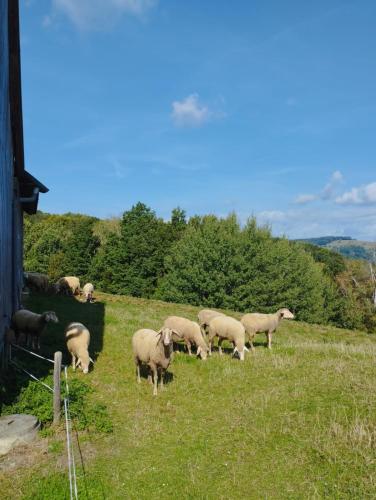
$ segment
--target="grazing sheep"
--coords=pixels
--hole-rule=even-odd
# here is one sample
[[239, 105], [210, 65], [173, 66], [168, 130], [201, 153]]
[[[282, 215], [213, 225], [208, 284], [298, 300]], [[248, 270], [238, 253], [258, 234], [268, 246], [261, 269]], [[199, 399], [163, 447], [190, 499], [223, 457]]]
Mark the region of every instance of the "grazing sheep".
[[197, 355], [200, 355], [203, 360], [207, 359], [208, 348], [203, 337], [200, 327], [197, 323], [185, 318], [176, 316], [170, 316], [164, 321], [164, 326], [173, 330], [178, 333], [173, 335], [173, 341], [177, 342], [183, 340], [188, 349], [189, 356], [192, 356], [191, 347], [192, 343], [197, 346]]
[[234, 353], [238, 352], [241, 361], [244, 361], [244, 351], [248, 349], [245, 346], [245, 330], [243, 325], [237, 320], [228, 316], [217, 316], [211, 320], [209, 324], [209, 353], [211, 354], [212, 343], [214, 338], [218, 336], [218, 342], [219, 354], [222, 355], [222, 349], [221, 345], [223, 340], [226, 339], [233, 343], [234, 349]]
[[56, 293], [57, 293], [68, 295], [72, 295], [70, 294], [76, 295], [80, 294], [81, 291], [79, 278], [72, 276], [68, 276], [59, 279], [55, 286]]
[[93, 298], [94, 287], [93, 284], [89, 283], [86, 283], [83, 288], [83, 293], [85, 297], [86, 302], [92, 302]]
[[68, 350], [72, 357], [72, 367], [74, 371], [79, 365], [85, 375], [89, 370], [89, 366], [90, 362], [94, 363], [92, 359], [89, 355], [88, 349], [90, 341], [90, 332], [82, 323], [74, 322], [69, 324], [65, 330], [65, 336]]
[[256, 333], [265, 332], [267, 340], [267, 347], [271, 350], [272, 334], [277, 329], [279, 322], [283, 319], [294, 319], [294, 315], [287, 308], [283, 308], [272, 314], [250, 313], [246, 314], [241, 318], [241, 322], [245, 328], [247, 336], [249, 339], [251, 349], [254, 350], [253, 339]]
[[215, 317], [220, 316], [224, 316], [226, 315], [222, 313], [214, 310], [208, 309], [202, 309], [198, 314], [198, 322], [200, 326], [202, 332], [204, 336], [208, 333], [208, 329], [210, 321]]
[[158, 372], [160, 373], [160, 385], [163, 389], [164, 375], [171, 361], [172, 349], [172, 336], [174, 332], [170, 328], [164, 327], [159, 332], [149, 329], [141, 329], [135, 332], [132, 338], [132, 345], [135, 363], [137, 370], [137, 382], [141, 383], [140, 374], [140, 364], [146, 364], [149, 368], [148, 380], [152, 383], [152, 378], [150, 373], [152, 373], [154, 380], [153, 396], [157, 396]]
[[49, 279], [47, 275], [41, 273], [35, 272], [24, 272], [24, 279], [26, 286], [32, 290], [39, 292], [47, 292], [49, 289]]
[[32, 349], [36, 349], [40, 350], [40, 336], [45, 327], [48, 322], [58, 323], [58, 319], [54, 311], [43, 312], [42, 314], [37, 314], [25, 309], [21, 309], [14, 313], [11, 323], [11, 326], [15, 333], [16, 343], [18, 343], [18, 338], [21, 333], [25, 334], [27, 342], [27, 346], [31, 345]]

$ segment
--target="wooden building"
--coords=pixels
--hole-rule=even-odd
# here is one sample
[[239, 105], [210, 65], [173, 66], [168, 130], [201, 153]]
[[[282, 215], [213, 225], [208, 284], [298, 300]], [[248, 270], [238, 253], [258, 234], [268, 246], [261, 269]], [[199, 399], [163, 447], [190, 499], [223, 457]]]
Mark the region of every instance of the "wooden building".
[[19, 307], [23, 281], [23, 211], [31, 214], [36, 212], [37, 208], [39, 193], [44, 193], [49, 190], [25, 170], [24, 157], [21, 85], [19, 18], [19, 9], [18, 0], [0, 0], [0, 351], [2, 350], [5, 330], [9, 325], [12, 313]]

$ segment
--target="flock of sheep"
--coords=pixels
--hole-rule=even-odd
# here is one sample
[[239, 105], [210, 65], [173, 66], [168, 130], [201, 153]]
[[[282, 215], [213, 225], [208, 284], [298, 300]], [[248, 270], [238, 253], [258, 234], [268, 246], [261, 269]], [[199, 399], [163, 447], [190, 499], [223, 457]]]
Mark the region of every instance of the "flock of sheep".
[[[58, 323], [58, 318], [54, 311], [47, 311], [40, 314], [24, 309], [20, 309], [12, 315], [10, 339], [14, 336], [14, 342], [18, 345], [20, 336], [24, 334], [26, 345], [34, 350], [40, 350], [40, 336], [48, 323]], [[93, 298], [94, 286], [90, 283], [85, 284], [81, 292], [80, 282], [78, 278], [73, 276], [64, 277], [58, 280], [57, 284], [51, 285], [47, 276], [40, 273], [24, 273], [25, 284], [30, 288], [37, 291], [46, 292], [50, 292], [67, 295], [79, 295], [83, 294], [86, 302], [92, 302]], [[72, 366], [74, 370], [79, 366], [85, 374], [89, 372], [89, 364], [93, 361], [89, 355], [90, 332], [82, 323], [74, 322], [67, 326], [64, 333], [68, 351], [69, 351], [72, 357]]]
[[294, 315], [287, 309], [283, 308], [272, 314], [249, 313], [244, 315], [239, 321], [220, 312], [208, 309], [201, 310], [198, 314], [198, 323], [183, 317], [171, 316], [166, 319], [162, 327], [158, 332], [150, 329], [141, 329], [135, 332], [132, 338], [132, 345], [137, 374], [137, 381], [141, 383], [140, 370], [142, 363], [148, 367], [148, 381], [153, 384], [153, 395], [157, 395], [158, 378], [162, 388], [165, 373], [172, 359], [174, 342], [184, 342], [189, 354], [192, 355], [192, 344], [197, 348], [196, 354], [204, 361], [212, 352], [213, 339], [218, 338], [218, 351], [222, 356], [222, 342], [226, 340], [233, 344], [233, 354], [237, 353], [242, 362], [245, 354], [248, 350], [245, 344], [248, 339], [251, 350], [254, 350], [253, 341], [256, 333], [265, 332], [267, 337], [267, 346], [271, 349], [272, 333], [277, 329], [279, 322], [283, 319], [294, 319]]
[[[192, 346], [196, 347], [196, 355], [205, 361], [212, 353], [213, 340], [217, 338], [219, 355], [222, 355], [222, 343], [225, 339], [233, 345], [233, 355], [237, 354], [242, 362], [248, 349], [245, 344], [247, 340], [252, 351], [254, 350], [253, 341], [255, 334], [265, 332], [267, 339], [267, 346], [271, 349], [272, 335], [282, 319], [294, 319], [294, 315], [285, 307], [272, 314], [250, 313], [244, 315], [240, 321], [215, 310], [203, 309], [198, 314], [198, 322], [192, 321], [186, 318], [177, 316], [171, 316], [166, 319], [158, 332], [150, 329], [141, 329], [135, 332], [132, 338], [132, 346], [137, 375], [137, 381], [141, 383], [140, 370], [143, 364], [148, 368], [148, 381], [153, 384], [153, 394], [157, 395], [158, 379], [162, 388], [165, 374], [173, 357], [174, 343], [184, 342], [190, 356], [192, 354]], [[26, 336], [27, 345], [31, 345], [32, 349], [40, 349], [40, 336], [48, 322], [58, 323], [58, 319], [54, 311], [49, 311], [39, 314], [23, 309], [21, 309], [13, 314], [11, 325], [17, 344], [21, 333]], [[68, 350], [72, 357], [72, 368], [80, 367], [85, 375], [89, 370], [89, 364], [93, 361], [89, 355], [90, 333], [83, 323], [74, 322], [69, 324], [65, 330], [65, 338]], [[78, 278], [72, 276], [61, 278], [57, 283], [50, 285], [48, 277], [39, 273], [25, 273], [25, 283], [34, 290], [74, 295], [82, 294]], [[94, 289], [92, 283], [87, 283], [82, 289], [86, 302], [92, 302]]]

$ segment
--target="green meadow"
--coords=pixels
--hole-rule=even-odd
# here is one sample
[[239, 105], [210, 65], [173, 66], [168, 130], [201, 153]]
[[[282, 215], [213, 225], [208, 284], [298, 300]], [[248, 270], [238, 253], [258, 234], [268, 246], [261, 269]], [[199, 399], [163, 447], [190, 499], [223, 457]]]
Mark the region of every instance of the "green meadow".
[[[290, 321], [283, 322], [274, 337], [273, 350], [266, 349], [264, 335], [256, 336], [256, 353], [247, 353], [244, 364], [231, 356], [230, 350], [221, 357], [216, 352], [205, 362], [179, 351], [175, 354], [164, 390], [154, 397], [146, 379], [137, 385], [131, 349], [131, 335], [141, 327], [158, 329], [166, 317], [173, 314], [197, 319], [197, 307], [97, 293], [94, 304], [83, 304], [71, 298], [34, 296], [24, 305], [38, 312], [51, 309], [57, 312], [61, 323], [48, 328], [42, 339], [42, 352], [49, 355], [57, 349], [63, 350], [64, 363], [70, 361], [64, 346], [63, 330], [68, 321], [83, 321], [92, 333], [91, 352], [96, 364], [87, 376], [69, 369], [69, 379], [83, 380], [93, 388], [90, 398], [106, 407], [114, 431], [106, 433], [91, 429], [73, 431], [80, 499], [167, 499], [171, 498], [228, 499], [305, 499], [309, 498], [368, 499], [376, 498], [376, 335]], [[64, 430], [63, 424], [56, 432], [46, 428], [41, 434], [42, 445], [35, 448], [32, 462], [4, 467], [4, 458], [0, 460], [0, 490], [2, 499], [69, 499], [69, 491]]]

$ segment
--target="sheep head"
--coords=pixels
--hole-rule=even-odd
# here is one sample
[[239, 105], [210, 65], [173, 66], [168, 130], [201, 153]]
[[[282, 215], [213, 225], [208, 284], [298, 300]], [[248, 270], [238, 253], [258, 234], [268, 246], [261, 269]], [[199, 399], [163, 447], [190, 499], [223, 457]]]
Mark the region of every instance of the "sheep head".
[[87, 374], [89, 371], [89, 366], [90, 362], [94, 363], [92, 359], [89, 355], [88, 352], [81, 352], [80, 356], [78, 358], [76, 365], [76, 367], [81, 367], [82, 370], [84, 374]]
[[283, 308], [278, 311], [281, 317], [281, 319], [294, 319], [295, 317], [293, 313], [288, 309], [287, 308]]
[[206, 347], [202, 348], [200, 345], [197, 349], [197, 356], [200, 356], [202, 360], [206, 360], [208, 355], [209, 349]]
[[172, 339], [173, 334], [177, 334], [177, 332], [167, 327], [164, 327], [160, 329], [158, 333], [159, 337], [158, 343], [162, 342], [164, 346], [168, 346], [172, 344], [173, 340]]
[[47, 311], [43, 313], [43, 317], [46, 323], [49, 322], [57, 323], [59, 322], [58, 317], [57, 317], [55, 312], [53, 311]]

